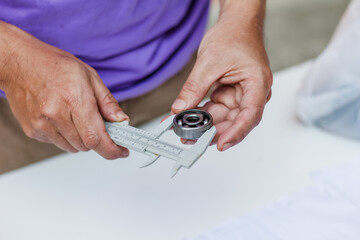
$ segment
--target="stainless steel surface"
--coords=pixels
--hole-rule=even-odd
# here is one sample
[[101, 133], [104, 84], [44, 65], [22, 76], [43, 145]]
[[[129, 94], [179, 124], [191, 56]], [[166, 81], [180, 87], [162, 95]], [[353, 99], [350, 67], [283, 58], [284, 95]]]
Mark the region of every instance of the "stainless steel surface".
[[180, 137], [186, 139], [190, 139], [192, 140], [200, 138], [207, 130], [211, 128], [213, 124], [213, 120], [211, 114], [205, 111], [200, 110], [196, 109], [191, 109], [182, 112], [178, 114], [174, 117], [173, 124], [173, 128], [175, 133]]
[[[176, 174], [181, 167], [190, 168], [200, 157], [205, 151], [211, 142], [216, 133], [216, 128], [210, 126], [203, 132], [195, 145], [188, 149], [182, 148], [163, 141], [158, 138], [173, 126], [175, 115], [172, 115], [155, 128], [150, 131], [146, 131], [130, 126], [127, 121], [109, 123], [111, 122], [105, 122], [106, 129], [114, 143], [132, 150], [148, 155], [150, 157], [140, 167], [146, 167], [152, 164], [161, 156], [166, 157], [175, 161], [175, 164], [171, 173], [172, 178]], [[212, 117], [208, 114], [204, 114], [196, 112], [190, 112], [188, 115], [184, 116], [184, 126], [191, 126], [196, 128], [204, 124], [205, 121], [206, 125]]]

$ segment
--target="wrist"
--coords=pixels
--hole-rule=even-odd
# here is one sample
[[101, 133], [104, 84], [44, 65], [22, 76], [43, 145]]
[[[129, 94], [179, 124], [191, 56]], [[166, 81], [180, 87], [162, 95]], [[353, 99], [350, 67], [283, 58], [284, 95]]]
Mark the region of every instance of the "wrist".
[[245, 33], [248, 35], [253, 35], [255, 34], [262, 37], [263, 33], [263, 29], [265, 14], [266, 0], [254, 0], [250, 1], [246, 0], [220, 0], [221, 8], [220, 10], [219, 21], [224, 23], [224, 25], [231, 27], [232, 33]]

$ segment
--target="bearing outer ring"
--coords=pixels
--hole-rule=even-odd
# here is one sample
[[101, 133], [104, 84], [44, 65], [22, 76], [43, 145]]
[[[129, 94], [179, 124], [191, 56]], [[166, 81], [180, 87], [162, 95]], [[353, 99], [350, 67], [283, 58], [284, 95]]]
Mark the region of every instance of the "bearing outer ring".
[[213, 119], [210, 113], [201, 110], [195, 109], [189, 109], [191, 110], [186, 110], [178, 114], [174, 117], [173, 124], [173, 128], [176, 135], [180, 137], [185, 139], [194, 140], [198, 139], [209, 129], [213, 126]]

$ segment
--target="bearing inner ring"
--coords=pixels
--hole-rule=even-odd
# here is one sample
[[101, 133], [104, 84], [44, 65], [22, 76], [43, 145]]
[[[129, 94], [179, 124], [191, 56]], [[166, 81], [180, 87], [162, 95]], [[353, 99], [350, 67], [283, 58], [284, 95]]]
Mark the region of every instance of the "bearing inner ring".
[[191, 126], [196, 126], [200, 124], [200, 122], [201, 124], [204, 118], [202, 114], [194, 113], [190, 114], [185, 114], [182, 118], [183, 122], [188, 125]]

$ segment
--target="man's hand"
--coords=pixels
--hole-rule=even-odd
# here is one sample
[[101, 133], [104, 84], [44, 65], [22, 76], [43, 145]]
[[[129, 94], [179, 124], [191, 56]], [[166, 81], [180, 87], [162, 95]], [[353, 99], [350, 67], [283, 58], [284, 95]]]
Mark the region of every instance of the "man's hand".
[[126, 157], [129, 153], [127, 149], [118, 146], [113, 143], [106, 131], [103, 118], [109, 121], [121, 121], [129, 118], [122, 111], [119, 106], [94, 69], [89, 66], [69, 53], [44, 43], [16, 27], [0, 21], [0, 51], [2, 58], [0, 62], [0, 88], [4, 90], [13, 112], [26, 134], [30, 137], [43, 142], [53, 143], [64, 150], [72, 152], [94, 150], [106, 159], [113, 159], [121, 157]]
[[223, 151], [243, 140], [246, 135], [260, 122], [265, 105], [271, 95], [272, 75], [263, 42], [262, 27], [265, 5], [264, 1], [223, 0], [220, 18], [216, 25], [206, 33], [199, 48], [197, 60], [193, 70], [172, 107], [172, 112], [177, 113], [186, 109], [195, 108], [205, 96], [211, 87], [215, 88], [209, 101], [201, 108], [212, 114], [217, 131], [213, 143], [217, 143], [217, 149]]

